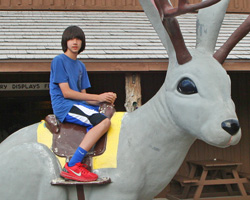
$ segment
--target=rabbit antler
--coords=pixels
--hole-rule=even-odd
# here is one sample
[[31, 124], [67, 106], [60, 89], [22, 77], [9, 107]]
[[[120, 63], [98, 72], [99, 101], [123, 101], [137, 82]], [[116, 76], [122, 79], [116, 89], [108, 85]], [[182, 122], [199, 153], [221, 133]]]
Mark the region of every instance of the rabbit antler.
[[248, 34], [250, 30], [250, 14], [245, 21], [241, 24], [229, 38], [216, 52], [215, 54], [214, 52], [214, 57], [219, 63], [223, 64], [228, 55], [232, 49], [236, 46], [238, 42]]
[[194, 11], [198, 9], [204, 8], [212, 5], [220, 1], [221, 0], [209, 0], [196, 4], [190, 4], [185, 0], [179, 0], [178, 4], [178, 8], [173, 8], [171, 4], [170, 4], [168, 0], [152, 0], [158, 10], [163, 24], [165, 28], [168, 33], [174, 47], [176, 54], [177, 60], [179, 64], [184, 64], [191, 60], [193, 58], [192, 57], [187, 48], [184, 41], [179, 25], [177, 20], [174, 16], [180, 15], [183, 14]]

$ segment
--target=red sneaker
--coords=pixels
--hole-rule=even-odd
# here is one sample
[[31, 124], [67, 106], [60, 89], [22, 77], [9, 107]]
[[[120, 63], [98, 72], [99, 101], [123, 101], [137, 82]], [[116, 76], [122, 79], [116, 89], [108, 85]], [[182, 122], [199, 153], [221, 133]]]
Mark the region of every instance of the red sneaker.
[[80, 163], [75, 163], [77, 164], [71, 167], [68, 166], [68, 163], [66, 163], [63, 169], [60, 174], [60, 175], [66, 179], [69, 179], [82, 182], [88, 182], [97, 180], [98, 177], [99, 176], [87, 170], [85, 165]]

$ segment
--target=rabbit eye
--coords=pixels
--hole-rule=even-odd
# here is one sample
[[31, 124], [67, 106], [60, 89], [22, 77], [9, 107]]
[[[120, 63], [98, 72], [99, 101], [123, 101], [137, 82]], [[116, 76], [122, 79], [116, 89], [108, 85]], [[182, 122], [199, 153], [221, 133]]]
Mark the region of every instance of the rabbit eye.
[[187, 78], [183, 78], [179, 83], [177, 87], [177, 89], [180, 93], [190, 95], [190, 94], [194, 94], [198, 92], [195, 84], [191, 79]]

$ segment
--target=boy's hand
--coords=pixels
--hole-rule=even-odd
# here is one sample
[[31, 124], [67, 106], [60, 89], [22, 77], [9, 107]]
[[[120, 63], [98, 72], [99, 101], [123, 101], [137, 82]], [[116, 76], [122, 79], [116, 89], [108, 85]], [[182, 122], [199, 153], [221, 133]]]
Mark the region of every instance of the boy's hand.
[[100, 103], [105, 102], [109, 103], [113, 105], [117, 97], [116, 93], [110, 92], [105, 92], [107, 93], [103, 93], [99, 95], [100, 99], [99, 100]]

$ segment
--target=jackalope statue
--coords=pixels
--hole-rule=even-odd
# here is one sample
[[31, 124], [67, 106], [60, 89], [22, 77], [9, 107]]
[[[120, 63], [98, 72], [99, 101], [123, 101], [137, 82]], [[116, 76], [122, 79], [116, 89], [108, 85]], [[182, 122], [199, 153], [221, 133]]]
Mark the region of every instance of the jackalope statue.
[[[109, 167], [96, 168], [95, 172], [101, 177], [111, 177], [112, 183], [100, 186], [94, 185], [84, 186], [85, 200], [152, 200], [171, 180], [182, 163], [190, 147], [197, 138], [209, 144], [219, 147], [226, 147], [239, 143], [241, 132], [230, 90], [230, 79], [226, 72], [221, 65], [230, 51], [237, 43], [243, 37], [249, 32], [250, 16], [242, 25], [216, 53], [214, 53], [215, 45], [222, 21], [224, 17], [229, 0], [207, 0], [190, 6], [186, 0], [179, 0], [178, 8], [173, 8], [168, 0], [140, 0], [143, 8], [167, 50], [169, 57], [169, 65], [165, 82], [155, 96], [143, 106], [131, 113], [125, 113], [121, 120], [121, 128], [117, 148], [116, 165]], [[26, 200], [70, 200], [77, 199], [77, 194], [75, 186], [52, 186], [50, 181], [59, 177], [61, 167], [55, 154], [46, 146], [37, 142], [37, 129], [40, 122], [22, 129], [13, 134], [0, 144], [0, 178], [1, 182], [0, 193], [1, 200], [11, 200], [15, 199]], [[197, 19], [197, 44], [195, 49], [187, 50], [178, 23], [175, 16], [194, 11], [200, 9]]]

